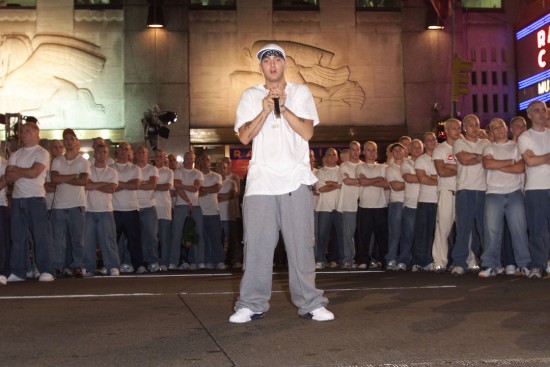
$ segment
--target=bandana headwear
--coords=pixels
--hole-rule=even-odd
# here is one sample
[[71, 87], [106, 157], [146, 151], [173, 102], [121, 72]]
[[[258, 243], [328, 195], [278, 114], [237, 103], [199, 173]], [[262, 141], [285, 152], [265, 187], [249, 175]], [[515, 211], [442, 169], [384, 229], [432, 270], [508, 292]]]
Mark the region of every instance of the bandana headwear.
[[257, 57], [260, 62], [265, 57], [273, 56], [277, 57], [281, 57], [282, 59], [286, 61], [286, 55], [283, 49], [279, 46], [275, 44], [270, 44], [265, 46], [257, 52]]

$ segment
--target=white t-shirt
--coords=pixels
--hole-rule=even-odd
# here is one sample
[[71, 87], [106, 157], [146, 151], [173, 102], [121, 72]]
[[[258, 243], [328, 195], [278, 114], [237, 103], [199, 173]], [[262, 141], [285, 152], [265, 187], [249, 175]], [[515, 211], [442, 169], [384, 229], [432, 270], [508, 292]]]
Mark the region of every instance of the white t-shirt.
[[[155, 203], [155, 207], [157, 214], [158, 219], [172, 220], [172, 200], [170, 194], [170, 190], [163, 191], [159, 191], [155, 190], [154, 193]], [[172, 170], [167, 167], [158, 168], [158, 178], [157, 185], [165, 184], [169, 183], [171, 188], [173, 187], [174, 174]]]
[[[235, 200], [231, 199], [232, 200], [218, 201], [220, 216], [220, 221], [236, 221], [236, 211], [234, 207]], [[232, 191], [237, 191], [237, 183], [230, 177], [233, 177], [229, 175], [222, 181], [222, 185], [219, 194], [226, 194]]]
[[[203, 215], [219, 215], [219, 208], [218, 204], [217, 193], [210, 193], [204, 196], [199, 196], [198, 200], [202, 211]], [[204, 177], [203, 186], [206, 187], [212, 186], [218, 184], [222, 185], [222, 176], [215, 172], [211, 171], [206, 174], [202, 173]]]
[[[183, 167], [178, 167], [174, 172], [174, 180], [180, 180], [184, 186], [188, 186], [193, 185], [196, 180], [200, 181], [201, 183], [205, 180], [202, 172], [194, 168], [192, 169], [187, 169]], [[198, 196], [198, 192], [190, 192], [185, 190], [186, 195], [191, 202], [193, 206], [199, 206]], [[186, 201], [176, 193], [176, 201], [175, 205], [188, 205]]]
[[[434, 150], [432, 154], [432, 160], [442, 160], [446, 164], [457, 164], [453, 152], [453, 147], [445, 141], [437, 146]], [[456, 191], [456, 176], [452, 176], [450, 177], [439, 177], [438, 182], [438, 191]]]
[[[53, 201], [52, 209], [63, 209], [86, 206], [86, 194], [84, 186], [77, 186], [66, 183], [61, 183], [56, 186], [55, 195]], [[54, 158], [51, 164], [51, 172], [55, 171], [62, 175], [70, 175], [74, 174], [79, 175], [83, 173], [90, 174], [90, 166], [88, 161], [79, 154], [72, 160], [67, 160], [65, 154]]]
[[[423, 184], [419, 184], [419, 191], [418, 202], [429, 203], [438, 203], [438, 187]], [[435, 166], [431, 157], [425, 153], [416, 159], [415, 164], [415, 170], [419, 169], [424, 171], [426, 175], [433, 176], [437, 175], [437, 170], [436, 172]]]
[[[485, 191], [487, 186], [486, 183], [486, 172], [481, 163], [474, 165], [465, 166], [461, 164], [457, 158], [456, 162], [458, 171], [457, 172], [456, 180], [457, 184], [457, 190], [465, 189], [470, 190]], [[456, 140], [453, 146], [453, 152], [456, 158], [456, 154], [462, 151], [472, 153], [483, 154], [484, 148], [491, 144], [488, 139], [479, 139], [475, 142], [471, 142], [464, 138]]]
[[[336, 189], [328, 192], [319, 192], [318, 200], [316, 205], [315, 210], [319, 212], [330, 212], [337, 209], [338, 202], [340, 193], [340, 189]], [[316, 185], [317, 191], [321, 187], [325, 186], [327, 181], [339, 182], [339, 166], [333, 167], [323, 167], [317, 170], [316, 175], [318, 179]]]
[[[110, 166], [114, 164], [115, 162], [113, 158], [108, 157], [105, 162], [107, 166]], [[93, 166], [95, 163], [95, 157], [91, 156], [88, 160], [90, 164], [90, 166]]]
[[12, 196], [14, 198], [45, 197], [45, 190], [44, 186], [47, 173], [50, 166], [50, 157], [48, 151], [38, 145], [30, 147], [24, 147], [19, 149], [9, 157], [9, 165], [16, 166], [22, 168], [31, 168], [36, 163], [40, 163], [46, 167], [36, 178], [31, 179], [23, 177], [17, 180], [14, 185]]
[[[487, 170], [487, 188], [486, 193], [493, 194], [507, 194], [518, 190], [522, 188], [522, 178], [523, 174], [516, 174], [503, 172], [499, 170]], [[492, 155], [495, 160], [506, 160], [510, 159], [519, 160], [521, 157], [517, 144], [510, 140], [505, 143], [499, 144], [494, 142], [486, 147], [483, 152], [483, 156]]]
[[[140, 210], [141, 209], [148, 208], [156, 205], [155, 202], [155, 190], [137, 190], [137, 197]], [[159, 173], [157, 167], [147, 164], [143, 167], [144, 168], [140, 167], [142, 179], [144, 181], [148, 181], [152, 177], [158, 177]]]
[[[404, 202], [404, 206], [413, 209], [417, 208], [417, 204], [418, 200], [420, 185], [417, 183], [408, 183], [405, 179]], [[406, 174], [416, 175], [415, 166], [414, 168], [415, 162], [411, 159], [405, 159], [401, 166], [401, 172], [402, 178]]]
[[365, 164], [361, 161], [355, 163], [349, 162], [351, 161], [347, 161], [340, 164], [339, 168], [338, 177], [338, 181], [341, 185], [340, 193], [339, 195], [337, 209], [340, 212], [357, 212], [358, 206], [358, 201], [361, 187], [357, 186], [346, 185], [343, 181], [346, 174], [350, 178], [354, 179], [357, 178], [356, 174], [356, 170], [359, 165]]
[[[266, 120], [263, 126], [252, 142], [252, 157], [249, 163], [245, 196], [256, 195], [279, 195], [295, 191], [302, 184], [313, 185], [317, 180], [311, 169], [309, 159], [309, 144], [292, 129], [285, 120], [283, 116], [277, 121], [272, 112]], [[285, 104], [297, 117], [312, 120], [315, 127], [319, 122], [317, 111], [313, 97], [308, 87], [304, 84], [287, 82], [285, 90], [287, 97]], [[251, 121], [259, 115], [262, 110], [262, 100], [269, 93], [262, 83], [254, 87], [245, 90], [242, 95], [238, 106], [235, 127], [236, 132], [246, 123]]]
[[[113, 194], [113, 211], [130, 211], [139, 210], [139, 204], [137, 198], [137, 190], [129, 190], [124, 189], [117, 191]], [[111, 167], [117, 171], [119, 182], [127, 182], [136, 179], [141, 180], [141, 171], [139, 167], [131, 163], [114, 163]]]
[[[361, 186], [360, 195], [359, 207], [364, 208], [383, 208], [387, 207], [387, 199], [384, 188], [372, 186]], [[386, 170], [387, 166], [385, 164], [373, 163], [365, 163], [358, 166], [356, 170], [356, 176], [359, 177], [361, 173], [367, 178], [386, 177]]]
[[[527, 150], [531, 150], [537, 156], [546, 154], [550, 152], [550, 129], [546, 128], [544, 132], [537, 132], [531, 128], [522, 134], [520, 136], [518, 140], [519, 149], [521, 154], [525, 153]], [[550, 164], [543, 164], [532, 167], [526, 166], [526, 179], [525, 190], [531, 190], [550, 189]]]
[[[87, 195], [86, 210], [88, 212], [109, 212], [113, 211], [112, 198], [113, 194], [107, 193], [97, 190], [86, 190]], [[101, 168], [93, 166], [90, 169], [90, 173], [89, 180], [93, 182], [102, 182], [118, 184], [118, 174], [114, 169], [108, 166]]]
[[[405, 182], [401, 174], [401, 166], [393, 163], [386, 169], [386, 178], [388, 182], [394, 181]], [[390, 193], [389, 202], [404, 202], [405, 196], [405, 190], [397, 191], [393, 191], [390, 184]]]
[[[6, 193], [7, 193], [7, 187], [4, 187], [0, 192], [0, 206], [7, 206], [8, 204]], [[0, 176], [4, 176], [7, 167], [8, 161], [2, 157], [0, 157]]]

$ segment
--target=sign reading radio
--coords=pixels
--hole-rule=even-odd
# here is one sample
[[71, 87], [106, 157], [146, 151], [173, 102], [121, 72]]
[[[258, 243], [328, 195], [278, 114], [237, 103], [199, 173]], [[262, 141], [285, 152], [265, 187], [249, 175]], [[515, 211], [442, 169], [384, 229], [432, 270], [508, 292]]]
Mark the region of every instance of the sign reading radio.
[[547, 46], [550, 44], [550, 26], [547, 31], [543, 29], [538, 32], [537, 33], [537, 46], [540, 50], [538, 54], [538, 56], [537, 61], [540, 68], [545, 68], [547, 64], [546, 58], [545, 56], [547, 52], [545, 48]]
[[534, 100], [540, 100], [544, 102], [550, 101], [550, 13], [547, 14], [534, 21], [516, 32], [516, 60], [518, 83], [517, 93], [519, 110], [525, 110], [529, 104]]

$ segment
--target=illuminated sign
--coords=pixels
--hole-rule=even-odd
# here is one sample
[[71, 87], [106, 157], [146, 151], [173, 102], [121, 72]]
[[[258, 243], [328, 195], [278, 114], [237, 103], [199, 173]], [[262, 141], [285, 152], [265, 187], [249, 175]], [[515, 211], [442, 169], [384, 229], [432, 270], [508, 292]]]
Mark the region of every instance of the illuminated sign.
[[516, 33], [516, 46], [518, 85], [518, 96], [519, 110], [525, 110], [532, 100], [550, 101], [550, 13], [523, 28]]

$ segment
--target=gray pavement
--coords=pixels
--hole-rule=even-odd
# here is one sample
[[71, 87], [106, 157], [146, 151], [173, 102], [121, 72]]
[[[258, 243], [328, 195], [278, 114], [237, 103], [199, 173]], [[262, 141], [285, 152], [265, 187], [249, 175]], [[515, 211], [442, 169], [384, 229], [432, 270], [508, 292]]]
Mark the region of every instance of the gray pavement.
[[337, 367], [364, 366], [550, 366], [550, 280], [536, 280], [504, 276], [482, 280], [471, 274], [459, 277], [429, 273], [339, 272], [320, 272], [317, 276], [317, 285], [325, 291], [330, 301], [329, 308], [337, 317], [333, 322], [318, 322], [299, 318], [289, 298], [285, 269], [276, 269], [270, 310], [263, 319], [240, 325], [229, 324], [227, 320], [237, 296], [241, 274], [228, 272], [176, 273], [82, 279], [62, 279], [46, 284], [29, 281], [0, 287], [0, 366], [197, 366], [214, 367], [237, 366], [245, 367], [276, 366], [302, 367], [317, 366]]

